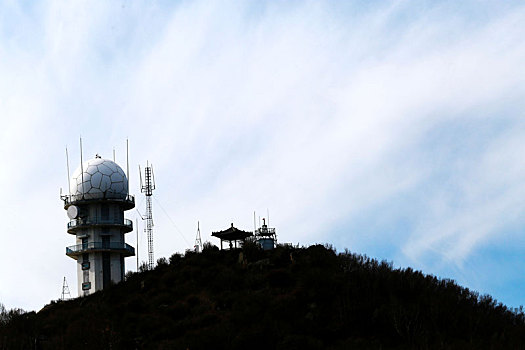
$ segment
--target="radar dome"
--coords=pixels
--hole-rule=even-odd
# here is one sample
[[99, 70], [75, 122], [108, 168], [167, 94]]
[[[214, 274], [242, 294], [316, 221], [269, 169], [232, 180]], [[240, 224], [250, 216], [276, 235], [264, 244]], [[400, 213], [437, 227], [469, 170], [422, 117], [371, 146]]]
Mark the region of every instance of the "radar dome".
[[110, 160], [99, 158], [98, 157], [83, 163], [83, 174], [82, 167], [78, 167], [71, 178], [70, 187], [71, 195], [76, 199], [100, 199], [104, 198], [125, 199], [128, 194], [128, 183], [126, 175], [119, 165]]

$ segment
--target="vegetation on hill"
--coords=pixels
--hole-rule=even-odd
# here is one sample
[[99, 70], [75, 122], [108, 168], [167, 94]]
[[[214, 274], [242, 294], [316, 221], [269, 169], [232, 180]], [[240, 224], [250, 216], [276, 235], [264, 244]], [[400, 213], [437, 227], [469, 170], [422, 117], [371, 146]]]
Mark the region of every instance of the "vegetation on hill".
[[247, 243], [243, 249], [220, 251], [214, 246], [207, 245], [202, 253], [175, 254], [168, 260], [160, 258], [154, 270], [128, 274], [126, 281], [87, 297], [51, 303], [37, 313], [18, 310], [0, 310], [0, 349], [67, 349], [71, 348], [114, 349], [350, 349], [525, 349], [525, 317], [522, 311], [513, 311], [488, 296], [481, 296], [446, 279], [439, 279], [411, 269], [394, 269], [391, 264], [346, 251], [338, 254], [332, 248], [319, 245], [303, 248], [280, 246], [272, 251], [262, 251], [253, 243]]

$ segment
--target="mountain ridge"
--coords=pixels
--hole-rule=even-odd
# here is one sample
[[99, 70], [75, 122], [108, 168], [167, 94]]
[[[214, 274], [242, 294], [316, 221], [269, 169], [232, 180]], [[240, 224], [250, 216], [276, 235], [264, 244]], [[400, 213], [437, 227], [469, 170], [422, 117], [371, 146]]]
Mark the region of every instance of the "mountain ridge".
[[392, 264], [347, 251], [338, 253], [329, 245], [315, 245], [308, 247], [279, 246], [272, 251], [263, 251], [253, 242], [247, 242], [242, 249], [222, 250], [208, 243], [200, 254], [188, 250], [184, 255], [176, 253], [168, 259], [160, 258], [155, 269], [126, 274], [126, 281], [91, 295], [66, 301], [54, 301], [38, 312], [26, 313], [20, 310], [3, 311], [0, 321], [0, 349], [63, 349], [67, 348], [158, 349], [395, 349], [525, 349], [525, 317], [523, 310], [513, 311], [490, 297], [457, 285], [454, 281], [424, 274], [409, 268], [393, 268]]

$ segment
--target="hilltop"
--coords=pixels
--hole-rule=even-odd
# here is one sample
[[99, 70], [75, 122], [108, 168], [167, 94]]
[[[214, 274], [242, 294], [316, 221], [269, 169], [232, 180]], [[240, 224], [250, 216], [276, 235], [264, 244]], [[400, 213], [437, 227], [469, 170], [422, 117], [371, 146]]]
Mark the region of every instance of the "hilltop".
[[522, 311], [512, 311], [489, 296], [484, 296], [457, 285], [454, 281], [423, 274], [410, 268], [396, 269], [389, 263], [349, 252], [336, 253], [330, 246], [315, 245], [307, 248], [280, 246], [272, 251], [262, 251], [253, 243], [248, 243], [241, 249], [220, 252], [215, 246], [207, 245], [202, 253], [173, 254], [169, 259], [159, 259], [155, 270], [127, 274], [126, 281], [87, 297], [51, 303], [38, 312], [4, 311], [0, 320], [0, 349], [64, 349], [68, 348], [117, 349], [351, 349], [481, 349], [525, 349], [525, 317]]

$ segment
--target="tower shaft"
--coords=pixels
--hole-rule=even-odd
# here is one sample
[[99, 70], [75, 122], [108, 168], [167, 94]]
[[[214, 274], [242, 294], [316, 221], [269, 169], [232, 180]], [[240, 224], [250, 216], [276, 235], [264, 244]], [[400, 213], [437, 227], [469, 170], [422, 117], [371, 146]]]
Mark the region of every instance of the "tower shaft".
[[146, 197], [146, 227], [145, 229], [147, 234], [148, 248], [148, 266], [151, 270], [154, 266], [154, 261], [153, 238], [153, 227], [152, 206], [151, 195]]

